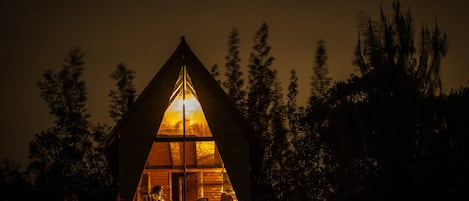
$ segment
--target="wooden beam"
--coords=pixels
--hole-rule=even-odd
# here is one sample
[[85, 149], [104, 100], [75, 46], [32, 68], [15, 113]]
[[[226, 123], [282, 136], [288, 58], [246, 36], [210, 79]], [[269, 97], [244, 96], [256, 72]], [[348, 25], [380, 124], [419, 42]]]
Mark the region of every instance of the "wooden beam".
[[[190, 172], [190, 173], [194, 172], [198, 172], [202, 171], [207, 172], [219, 172], [221, 173], [223, 168], [221, 167], [209, 166], [211, 167], [198, 167], [200, 168], [194, 167], [187, 167], [186, 172]], [[178, 168], [173, 167], [165, 167], [151, 166], [145, 168], [144, 172], [149, 171], [156, 170], [160, 171], [179, 172], [183, 172], [182, 166]]]
[[[155, 139], [154, 137], [154, 142], [183, 142], [184, 140], [183, 138], [179, 137], [156, 137]], [[186, 137], [186, 141], [213, 141], [215, 140], [214, 137]]]

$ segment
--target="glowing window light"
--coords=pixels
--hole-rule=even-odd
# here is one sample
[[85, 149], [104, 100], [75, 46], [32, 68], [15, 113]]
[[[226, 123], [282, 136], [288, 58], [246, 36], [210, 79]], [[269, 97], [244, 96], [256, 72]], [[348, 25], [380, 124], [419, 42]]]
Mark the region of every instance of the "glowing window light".
[[[184, 191], [195, 188], [193, 184], [186, 186], [186, 166], [193, 168], [217, 168], [220, 170], [218, 177], [222, 183], [219, 186], [215, 187], [220, 194], [211, 196], [220, 200], [220, 196], [230, 196], [237, 200], [234, 190], [229, 179], [216, 145], [215, 141], [185, 141], [183, 137], [183, 125], [185, 125], [185, 132], [187, 136], [208, 137], [213, 137], [208, 124], [189, 75], [185, 73], [186, 77], [184, 82], [183, 75], [184, 67], [180, 73], [169, 101], [170, 102], [163, 116], [157, 135], [162, 138], [166, 137], [180, 137], [182, 141], [159, 142], [154, 142], [153, 146], [165, 144], [163, 149], [152, 149], [151, 155], [156, 155], [148, 161], [149, 165], [169, 165], [175, 168], [171, 171], [183, 171], [184, 175], [183, 184], [179, 183], [178, 188]], [[214, 188], [212, 184], [200, 184], [202, 188], [207, 187], [207, 194], [214, 193], [209, 190]], [[157, 157], [164, 154], [170, 155], [168, 157]], [[185, 113], [183, 116], [183, 104]], [[186, 83], [185, 88], [182, 83]], [[166, 161], [157, 161], [159, 160], [168, 160]], [[200, 172], [205, 172], [201, 169]]]
[[176, 83], [175, 89], [170, 99], [172, 100], [170, 104], [165, 112], [159, 129], [157, 134], [174, 135], [183, 135], [183, 121], [182, 123], [183, 115], [183, 104], [185, 104], [185, 115], [186, 131], [187, 135], [194, 135], [202, 137], [212, 136], [211, 132], [201, 106], [198, 100], [190, 78], [187, 73], [186, 76], [187, 84], [185, 94], [185, 101], [183, 98], [183, 90], [182, 73], [180, 73], [178, 79]]

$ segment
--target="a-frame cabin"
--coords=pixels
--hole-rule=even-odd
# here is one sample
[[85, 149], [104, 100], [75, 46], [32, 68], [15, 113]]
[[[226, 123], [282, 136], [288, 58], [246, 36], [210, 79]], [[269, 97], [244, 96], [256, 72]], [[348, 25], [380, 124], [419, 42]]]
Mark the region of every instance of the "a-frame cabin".
[[260, 148], [252, 132], [234, 105], [232, 101], [191, 50], [182, 37], [181, 42], [173, 54], [131, 106], [128, 111], [115, 127], [106, 142], [111, 169], [118, 180], [118, 192], [122, 200], [148, 200], [151, 188], [156, 185], [163, 186], [165, 200], [180, 201], [188, 200], [193, 201], [203, 198], [213, 201], [223, 200], [225, 196], [230, 196], [235, 200], [250, 201], [252, 193], [252, 174], [259, 152], [254, 150]]

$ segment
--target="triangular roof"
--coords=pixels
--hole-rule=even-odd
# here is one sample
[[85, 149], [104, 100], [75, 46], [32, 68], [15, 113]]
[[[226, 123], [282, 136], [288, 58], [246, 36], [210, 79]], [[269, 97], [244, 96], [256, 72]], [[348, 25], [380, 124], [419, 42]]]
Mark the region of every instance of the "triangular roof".
[[124, 117], [115, 127], [106, 141], [112, 170], [117, 173], [121, 198], [125, 200], [132, 200], [147, 159], [169, 101], [182, 66], [186, 66], [187, 71], [190, 75], [193, 86], [197, 92], [197, 96], [223, 160], [225, 167], [229, 174], [233, 186], [239, 200], [251, 200], [251, 173], [257, 169], [260, 158], [259, 145], [252, 146], [257, 143], [253, 134], [229, 97], [191, 50], [182, 37], [181, 42], [171, 57], [158, 72], [134, 103]]

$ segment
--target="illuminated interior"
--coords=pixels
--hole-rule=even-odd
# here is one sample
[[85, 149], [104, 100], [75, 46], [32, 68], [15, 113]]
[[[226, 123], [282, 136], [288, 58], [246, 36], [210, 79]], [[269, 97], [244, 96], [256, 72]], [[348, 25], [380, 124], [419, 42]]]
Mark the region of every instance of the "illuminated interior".
[[221, 200], [225, 196], [231, 196], [235, 201], [237, 199], [211, 131], [208, 124], [189, 75], [186, 70], [185, 65], [181, 69], [172, 94], [169, 100], [169, 104], [164, 114], [147, 160], [146, 166], [142, 175], [140, 181], [134, 200], [139, 201], [149, 201], [149, 194], [153, 186], [158, 185], [163, 186], [163, 196], [165, 201], [174, 201], [197, 200], [201, 198], [206, 198], [209, 200]]
[[[185, 106], [185, 121], [186, 130], [185, 128], [186, 135], [192, 135], [200, 137], [212, 136], [200, 104], [196, 97], [195, 91], [189, 76], [186, 76], [185, 82], [184, 81], [183, 76], [183, 70], [181, 70], [174, 91], [170, 98], [170, 104], [164, 114], [160, 127], [158, 131], [158, 135], [183, 135], [183, 103]], [[183, 95], [184, 88], [185, 88], [185, 92]], [[185, 87], [183, 84], [186, 83]]]

